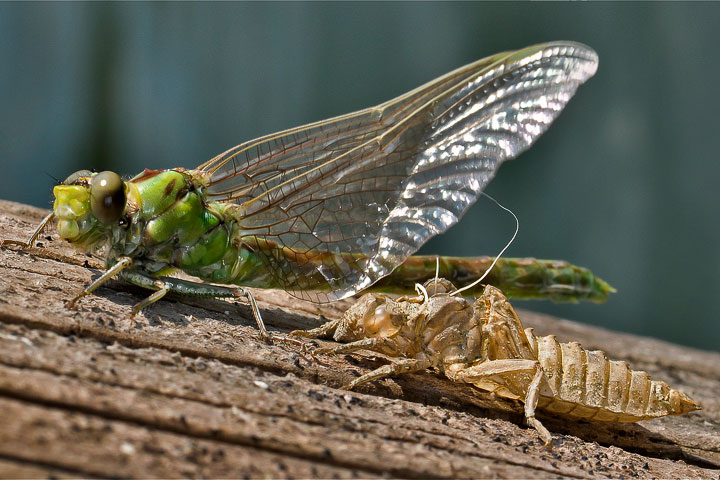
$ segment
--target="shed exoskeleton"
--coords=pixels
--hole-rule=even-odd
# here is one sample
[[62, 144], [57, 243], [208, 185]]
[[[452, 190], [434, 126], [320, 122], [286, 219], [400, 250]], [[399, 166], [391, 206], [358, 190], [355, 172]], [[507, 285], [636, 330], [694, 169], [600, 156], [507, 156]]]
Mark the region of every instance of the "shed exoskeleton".
[[[664, 382], [651, 380], [647, 372], [631, 370], [627, 362], [609, 360], [603, 351], [587, 351], [578, 342], [559, 343], [554, 336], [535, 336], [531, 328], [524, 328], [512, 306], [499, 289], [489, 285], [475, 302], [449, 294], [455, 289], [450, 282], [440, 279], [437, 283], [444, 292], [396, 299], [383, 294], [370, 293], [363, 296], [339, 318], [313, 330], [292, 332], [298, 336], [333, 339], [344, 344], [336, 347], [319, 349], [317, 353], [347, 353], [361, 349], [379, 352], [392, 357], [394, 361], [354, 380], [343, 388], [352, 389], [362, 384], [389, 376], [413, 372], [433, 367], [454, 381], [467, 383], [498, 396], [523, 401], [526, 423], [535, 428], [547, 446], [551, 440], [550, 432], [534, 417], [537, 409], [579, 419], [595, 421], [630, 422], [686, 413], [700, 408], [691, 398]], [[433, 292], [436, 286], [431, 280], [422, 290]]]

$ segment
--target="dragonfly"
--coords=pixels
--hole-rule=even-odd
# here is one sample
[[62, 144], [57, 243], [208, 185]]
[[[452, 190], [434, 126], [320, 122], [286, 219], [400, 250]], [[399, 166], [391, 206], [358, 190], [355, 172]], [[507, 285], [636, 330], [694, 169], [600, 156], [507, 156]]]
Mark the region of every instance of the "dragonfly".
[[[297, 297], [317, 302], [333, 302], [372, 287], [393, 290], [435, 275], [435, 257], [410, 257], [430, 238], [452, 227], [476, 200], [502, 163], [524, 151], [548, 128], [580, 86], [596, 72], [598, 59], [593, 49], [575, 42], [552, 42], [497, 54], [457, 69], [381, 105], [247, 141], [192, 169], [147, 170], [126, 181], [114, 172], [77, 171], [54, 188], [54, 207], [27, 241], [5, 240], [1, 245], [31, 246], [42, 230], [55, 218], [60, 237], [85, 252], [104, 249], [106, 271], [67, 303], [69, 308], [112, 278], [119, 278], [154, 292], [132, 308], [133, 315], [170, 292], [199, 296], [234, 298], [248, 301], [263, 338], [271, 338], [263, 324], [257, 304], [247, 287], [284, 289]], [[547, 296], [559, 300], [604, 300], [613, 288], [586, 269], [561, 262], [505, 258], [496, 264], [494, 282], [505, 291], [523, 297]], [[460, 283], [492, 264], [487, 257], [469, 259], [441, 258], [442, 276]], [[177, 270], [199, 279], [198, 283], [170, 276]]]

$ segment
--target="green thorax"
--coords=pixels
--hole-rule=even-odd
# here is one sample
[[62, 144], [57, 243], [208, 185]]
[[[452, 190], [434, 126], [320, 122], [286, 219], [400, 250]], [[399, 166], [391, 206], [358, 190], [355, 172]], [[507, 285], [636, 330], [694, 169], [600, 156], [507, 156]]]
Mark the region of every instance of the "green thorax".
[[129, 181], [128, 208], [133, 212], [132, 219], [125, 235], [119, 235], [112, 245], [110, 258], [125, 255], [131, 256], [148, 273], [161, 274], [173, 269], [178, 269], [207, 281], [222, 283], [233, 283], [246, 276], [264, 277], [257, 271], [261, 266], [260, 261], [238, 241], [238, 221], [231, 213], [232, 209], [226, 204], [206, 201], [203, 191], [204, 178], [202, 172], [175, 169], [162, 171], [146, 171]]

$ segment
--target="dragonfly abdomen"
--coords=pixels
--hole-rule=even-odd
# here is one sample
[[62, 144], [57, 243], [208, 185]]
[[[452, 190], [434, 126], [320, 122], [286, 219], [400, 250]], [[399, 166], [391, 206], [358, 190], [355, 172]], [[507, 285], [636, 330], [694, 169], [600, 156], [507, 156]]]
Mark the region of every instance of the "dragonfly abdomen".
[[[542, 260], [531, 258], [501, 258], [489, 273], [484, 283], [499, 287], [508, 297], [521, 299], [548, 298], [560, 302], [576, 302], [580, 300], [588, 300], [596, 302], [607, 301], [609, 293], [616, 291], [610, 285], [587, 269], [570, 264], [564, 261]], [[457, 285], [467, 285], [483, 275], [492, 263], [493, 257], [474, 257], [470, 258], [423, 255], [410, 257], [389, 275], [372, 286], [371, 290], [392, 293], [404, 293], [413, 290], [415, 283], [421, 284], [434, 277], [437, 264], [439, 277], [445, 278]], [[462, 293], [467, 296], [481, 296], [485, 285], [478, 285], [473, 289]]]

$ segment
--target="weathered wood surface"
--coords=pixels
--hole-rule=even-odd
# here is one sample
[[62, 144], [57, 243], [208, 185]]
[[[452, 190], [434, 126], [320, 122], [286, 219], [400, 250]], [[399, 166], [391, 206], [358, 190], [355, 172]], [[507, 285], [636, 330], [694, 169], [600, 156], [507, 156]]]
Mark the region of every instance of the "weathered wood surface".
[[[577, 340], [587, 347], [598, 348], [687, 392], [705, 408], [700, 412], [633, 425], [589, 423], [539, 416], [558, 440], [551, 451], [541, 450], [536, 432], [521, 425], [520, 405], [503, 403], [427, 373], [386, 380], [350, 393], [337, 387], [386, 361], [374, 353], [322, 358], [317, 362], [290, 345], [260, 342], [247, 307], [223, 300], [188, 299], [172, 296], [152, 306], [135, 319], [129, 319], [129, 307], [143, 297], [142, 291], [115, 281], [79, 302], [79, 310], [69, 311], [63, 303], [101, 271], [101, 261], [73, 250], [50, 231], [39, 239], [43, 245], [24, 252], [12, 247], [0, 250], [0, 477], [406, 477], [410, 478], [489, 477], [651, 478], [682, 477], [720, 478], [720, 355], [586, 326], [522, 311], [522, 320], [541, 334], [555, 333], [562, 341]], [[271, 329], [307, 328], [341, 314], [350, 301], [320, 306], [299, 301], [282, 292], [257, 291], [264, 317]], [[46, 211], [0, 200], [0, 238], [26, 239]]]

